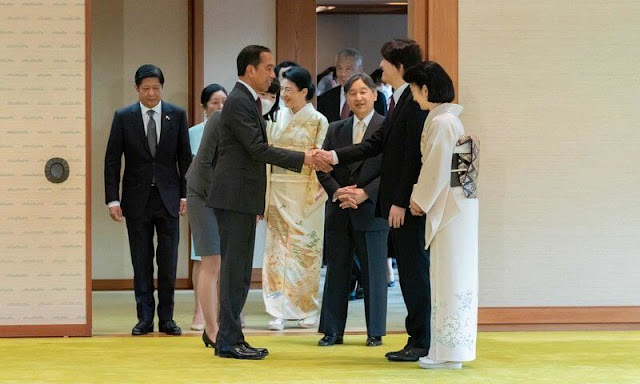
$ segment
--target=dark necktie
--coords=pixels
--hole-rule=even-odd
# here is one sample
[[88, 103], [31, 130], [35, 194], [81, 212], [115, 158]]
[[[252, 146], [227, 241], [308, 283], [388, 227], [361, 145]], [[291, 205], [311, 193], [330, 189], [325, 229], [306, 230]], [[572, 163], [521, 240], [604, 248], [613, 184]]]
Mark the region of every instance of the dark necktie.
[[345, 103], [343, 105], [340, 116], [342, 118], [340, 119], [345, 119], [349, 117], [351, 111], [348, 104], [346, 100], [345, 99]]
[[255, 100], [257, 108], [259, 112], [259, 114], [262, 118], [263, 114], [262, 109], [262, 105], [260, 97], [259, 97]]
[[394, 111], [395, 107], [395, 101], [394, 97], [392, 97], [390, 103], [389, 107], [388, 112], [389, 117], [391, 117]]
[[149, 115], [149, 121], [147, 125], [147, 136], [149, 148], [151, 153], [152, 157], [155, 157], [157, 146], [157, 138], [156, 123], [153, 117], [155, 111], [150, 110], [146, 113]]

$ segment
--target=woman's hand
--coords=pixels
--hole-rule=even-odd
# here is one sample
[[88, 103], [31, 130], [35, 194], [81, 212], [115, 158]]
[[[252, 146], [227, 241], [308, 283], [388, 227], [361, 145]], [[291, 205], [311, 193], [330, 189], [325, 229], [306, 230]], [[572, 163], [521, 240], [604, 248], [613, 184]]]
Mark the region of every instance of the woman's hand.
[[411, 214], [414, 216], [421, 216], [425, 215], [425, 214], [415, 201], [411, 200], [410, 201], [410, 206], [409, 206]]

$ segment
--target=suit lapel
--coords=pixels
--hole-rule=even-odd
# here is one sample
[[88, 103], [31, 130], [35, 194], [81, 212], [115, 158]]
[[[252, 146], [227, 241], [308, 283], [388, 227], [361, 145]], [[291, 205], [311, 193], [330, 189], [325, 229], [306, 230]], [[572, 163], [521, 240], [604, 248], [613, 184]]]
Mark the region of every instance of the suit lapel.
[[265, 142], [268, 142], [266, 131], [266, 124], [263, 117], [260, 113], [256, 104], [256, 101], [250, 91], [243, 83], [237, 82], [235, 88], [237, 88], [245, 94], [251, 102], [253, 106], [255, 112], [258, 117], [259, 125]]
[[141, 104], [137, 103], [132, 106], [130, 117], [131, 121], [131, 125], [135, 131], [135, 135], [137, 135], [141, 141], [142, 146], [146, 149], [147, 153], [151, 156], [151, 152], [148, 144], [147, 137], [145, 131], [140, 105]]
[[397, 104], [395, 105], [394, 110], [392, 116], [387, 115], [385, 120], [387, 125], [385, 131], [385, 143], [388, 137], [388, 136], [392, 130], [395, 122], [402, 112], [401, 112], [405, 105], [411, 93], [410, 87], [406, 87], [399, 99]]
[[161, 128], [160, 137], [158, 145], [158, 149], [161, 149], [166, 141], [169, 140], [171, 135], [169, 135], [170, 130], [173, 129], [174, 126], [171, 119], [173, 116], [173, 109], [169, 104], [162, 102], [162, 112], [160, 118], [160, 122]]

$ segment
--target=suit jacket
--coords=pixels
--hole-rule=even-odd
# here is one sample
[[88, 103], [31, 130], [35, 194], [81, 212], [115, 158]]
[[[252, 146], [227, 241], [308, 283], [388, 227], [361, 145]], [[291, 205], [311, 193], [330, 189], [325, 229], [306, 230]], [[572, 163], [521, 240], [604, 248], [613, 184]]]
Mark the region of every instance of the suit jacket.
[[[327, 119], [329, 123], [336, 121], [341, 120], [340, 93], [342, 88], [341, 86], [337, 86], [321, 95], [317, 99], [317, 110], [323, 114]], [[378, 90], [377, 99], [374, 104], [374, 108], [377, 113], [384, 116], [387, 110], [387, 105], [385, 96]]]
[[218, 142], [218, 129], [221, 118], [221, 112], [217, 111], [208, 119], [205, 125], [200, 145], [197, 153], [194, 157], [192, 162], [186, 174], [187, 183], [188, 187], [206, 199], [209, 194], [208, 190], [210, 187], [217, 158]]
[[335, 149], [339, 162], [347, 164], [381, 154], [382, 152], [382, 162], [380, 174], [380, 189], [377, 204], [377, 214], [387, 219], [392, 205], [408, 208], [413, 187], [417, 180], [422, 165], [421, 160], [420, 141], [425, 120], [428, 112], [421, 110], [418, 104], [414, 102], [408, 86], [400, 97], [392, 115], [386, 117], [381, 127], [373, 135], [358, 145]]
[[[382, 162], [382, 154], [349, 164], [338, 163], [330, 173], [317, 171], [318, 179], [329, 196], [326, 206], [325, 215], [325, 227], [347, 231], [346, 225], [350, 219], [355, 229], [363, 231], [388, 230], [388, 221], [375, 217], [375, 209], [377, 201], [380, 182], [380, 170]], [[354, 116], [331, 123], [323, 145], [323, 149], [332, 150], [352, 145], [353, 141], [353, 126]], [[337, 189], [354, 184], [365, 190], [369, 198], [360, 204], [357, 209], [340, 209], [340, 201], [332, 202], [333, 196]], [[374, 112], [373, 116], [366, 129], [363, 140], [372, 136], [374, 132], [378, 130], [384, 121], [384, 117]]]
[[213, 208], [222, 209], [251, 214], [263, 214], [265, 208], [266, 178], [266, 171], [265, 162], [296, 172], [301, 172], [304, 161], [304, 153], [277, 148], [269, 146], [265, 128], [265, 122], [259, 112], [255, 101], [250, 91], [242, 83], [237, 83], [229, 95], [222, 111], [218, 133], [218, 155], [208, 198], [207, 205]]
[[[119, 200], [125, 217], [135, 218], [143, 214], [150, 192], [153, 177], [165, 207], [170, 215], [177, 217], [179, 213], [180, 199], [186, 197], [186, 182], [185, 175], [192, 159], [189, 140], [187, 116], [184, 110], [162, 100], [161, 126], [160, 137], [155, 157], [152, 157], [146, 136], [139, 102], [115, 111], [105, 157], [105, 191], [106, 203]], [[122, 179], [122, 199], [119, 194], [121, 163], [123, 153], [125, 158], [125, 167]]]

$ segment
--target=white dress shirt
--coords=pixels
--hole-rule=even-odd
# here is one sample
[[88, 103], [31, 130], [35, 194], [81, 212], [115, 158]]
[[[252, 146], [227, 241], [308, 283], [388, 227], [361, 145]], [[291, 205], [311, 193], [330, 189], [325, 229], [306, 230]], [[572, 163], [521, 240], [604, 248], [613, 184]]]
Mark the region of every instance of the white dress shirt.
[[[357, 141], [358, 135], [358, 124], [361, 120], [360, 121], [354, 113], [353, 118], [352, 143], [357, 145], [360, 141]], [[364, 132], [361, 133], [363, 137], [365, 132], [372, 118], [375, 111], [376, 110], [372, 110], [369, 114], [362, 119], [362, 121], [364, 124]]]
[[256, 100], [258, 99], [258, 95], [257, 93], [250, 85], [243, 81], [239, 79], [237, 81], [244, 85], [250, 92], [252, 95], [254, 100]]
[[153, 118], [156, 124], [156, 130], [157, 144], [159, 143], [160, 139], [162, 118], [161, 113], [162, 115], [162, 108], [161, 106], [162, 102], [160, 101], [155, 107], [149, 108], [145, 106], [140, 102], [141, 114], [142, 114], [143, 124], [145, 132], [145, 135], [148, 135], [147, 129], [150, 117], [148, 113], [149, 109], [154, 111]]

